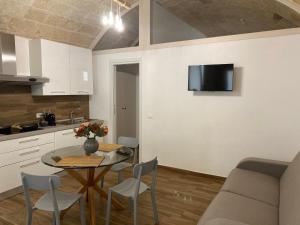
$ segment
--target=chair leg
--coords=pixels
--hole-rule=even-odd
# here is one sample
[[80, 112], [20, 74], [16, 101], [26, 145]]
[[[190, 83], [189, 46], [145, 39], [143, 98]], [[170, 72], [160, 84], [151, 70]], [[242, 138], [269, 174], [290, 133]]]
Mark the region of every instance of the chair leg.
[[79, 201], [80, 209], [80, 215], [81, 225], [86, 225], [85, 209], [85, 202], [83, 197], [81, 197]]
[[119, 171], [118, 174], [118, 184], [122, 182], [123, 178], [122, 175], [122, 171]]
[[159, 224], [158, 215], [157, 208], [156, 199], [156, 195], [155, 190], [151, 190], [151, 194], [152, 204], [154, 219], [155, 224]]
[[60, 225], [60, 213], [58, 212], [54, 212], [55, 220], [55, 225]]
[[110, 221], [110, 217], [111, 205], [112, 192], [113, 191], [109, 190], [108, 197], [107, 205], [106, 218], [105, 225], [109, 225]]
[[28, 210], [27, 212], [26, 221], [26, 225], [31, 225], [32, 223], [32, 210]]
[[138, 216], [137, 203], [137, 199], [136, 197], [133, 201], [133, 215], [134, 225], [138, 225]]
[[128, 204], [130, 212], [133, 213], [133, 199], [131, 198], [128, 199]]

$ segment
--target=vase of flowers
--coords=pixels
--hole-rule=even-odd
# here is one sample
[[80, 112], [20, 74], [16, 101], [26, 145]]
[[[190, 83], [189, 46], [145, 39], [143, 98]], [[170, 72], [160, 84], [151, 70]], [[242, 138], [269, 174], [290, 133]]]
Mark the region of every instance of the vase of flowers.
[[89, 122], [88, 122], [80, 125], [80, 127], [76, 129], [74, 129], [75, 135], [75, 137], [85, 137], [87, 138], [85, 142], [84, 143], [84, 149], [87, 155], [89, 155], [96, 152], [98, 150], [99, 146], [99, 144], [97, 140], [96, 141], [96, 137], [103, 137], [107, 135], [108, 131], [108, 130], [107, 126], [104, 126], [103, 123], [99, 122], [93, 122], [95, 123]]

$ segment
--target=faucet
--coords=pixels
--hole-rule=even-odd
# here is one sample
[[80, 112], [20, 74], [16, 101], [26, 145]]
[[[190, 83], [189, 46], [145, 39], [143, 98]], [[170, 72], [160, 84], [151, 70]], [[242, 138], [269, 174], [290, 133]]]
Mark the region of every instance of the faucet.
[[70, 114], [70, 123], [73, 124], [74, 124], [75, 121], [74, 116], [74, 111], [71, 111]]

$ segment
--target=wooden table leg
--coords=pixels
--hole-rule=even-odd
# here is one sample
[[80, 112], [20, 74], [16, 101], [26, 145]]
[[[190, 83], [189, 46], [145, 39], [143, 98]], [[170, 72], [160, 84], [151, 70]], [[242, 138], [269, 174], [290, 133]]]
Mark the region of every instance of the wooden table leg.
[[[83, 177], [80, 173], [75, 170], [69, 169], [66, 170], [67, 173], [74, 178], [82, 185], [77, 191], [77, 193], [85, 194], [86, 192], [86, 198], [88, 203], [87, 205], [89, 210], [90, 224], [91, 225], [96, 225], [96, 217], [95, 202], [95, 198], [94, 193], [95, 191], [101, 195], [99, 196], [105, 199], [107, 199], [108, 198], [107, 193], [103, 189], [98, 186], [98, 182], [104, 177], [109, 170], [110, 170], [111, 166], [106, 166], [108, 167], [104, 167], [102, 171], [95, 177], [95, 168], [89, 168], [87, 171], [87, 178]], [[114, 198], [112, 198], [112, 204], [116, 209], [120, 210], [124, 209], [124, 207], [119, 201]], [[62, 219], [68, 209], [61, 212], [61, 217]]]
[[93, 187], [89, 187], [88, 190], [88, 197], [89, 201], [88, 201], [90, 216], [90, 225], [94, 225], [96, 224], [96, 220], [95, 205], [94, 192]]

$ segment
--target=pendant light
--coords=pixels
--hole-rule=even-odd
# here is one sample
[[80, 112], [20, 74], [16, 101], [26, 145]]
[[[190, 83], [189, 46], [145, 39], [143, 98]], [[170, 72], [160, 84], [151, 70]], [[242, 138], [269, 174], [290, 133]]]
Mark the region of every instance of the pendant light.
[[102, 24], [105, 26], [114, 26], [115, 30], [119, 32], [122, 32], [124, 29], [124, 25], [121, 16], [121, 8], [120, 4], [117, 4], [116, 16], [115, 14], [114, 16], [113, 7], [113, 0], [111, 0], [110, 4], [110, 8], [109, 12], [105, 11], [102, 18]]

